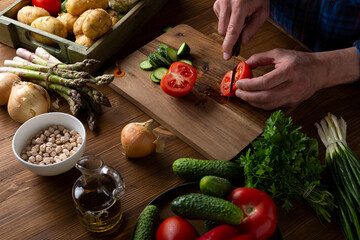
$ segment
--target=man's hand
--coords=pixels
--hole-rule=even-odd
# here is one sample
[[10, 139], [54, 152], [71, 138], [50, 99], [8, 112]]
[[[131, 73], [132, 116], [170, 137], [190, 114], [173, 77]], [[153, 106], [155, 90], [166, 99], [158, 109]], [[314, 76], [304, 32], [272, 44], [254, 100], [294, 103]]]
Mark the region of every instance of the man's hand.
[[245, 18], [249, 17], [249, 20], [245, 29], [242, 36], [242, 43], [247, 44], [252, 37], [253, 37], [269, 15], [269, 0], [216, 0], [213, 6], [214, 11], [217, 16], [219, 20], [218, 27], [218, 31], [220, 35], [225, 36], [224, 41], [222, 46], [223, 50], [224, 58], [227, 60], [231, 58], [232, 53], [232, 49], [237, 40], [244, 25]]
[[355, 47], [327, 52], [312, 53], [281, 49], [275, 49], [267, 52], [255, 54], [245, 62], [253, 69], [259, 66], [263, 66], [273, 64], [275, 69], [261, 76], [250, 79], [243, 79], [236, 82], [236, 96], [256, 107], [268, 110], [284, 106], [293, 106], [307, 99], [320, 89], [346, 83], [357, 81], [360, 77], [360, 57]]

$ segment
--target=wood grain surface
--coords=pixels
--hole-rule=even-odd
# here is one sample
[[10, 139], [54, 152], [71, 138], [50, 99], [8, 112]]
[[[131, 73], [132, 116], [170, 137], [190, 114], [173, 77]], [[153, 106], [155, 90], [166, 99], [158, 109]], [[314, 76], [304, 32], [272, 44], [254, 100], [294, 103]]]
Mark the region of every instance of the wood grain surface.
[[[266, 116], [262, 115], [262, 111], [258, 111], [252, 115], [247, 111], [249, 105], [235, 97], [228, 102], [226, 97], [220, 96], [220, 84], [223, 77], [228, 70], [233, 68], [232, 61], [226, 61], [222, 59], [221, 45], [188, 25], [182, 24], [163, 34], [119, 62], [121, 69], [125, 72], [125, 76], [114, 80], [110, 86], [161, 124], [173, 132], [185, 142], [209, 159], [231, 160], [261, 133]], [[164, 93], [158, 84], [153, 83], [150, 79], [151, 71], [144, 71], [139, 68], [139, 64], [142, 60], [146, 59], [150, 52], [155, 52], [160, 42], [164, 43], [176, 49], [185, 41], [191, 48], [190, 58], [198, 73], [198, 77], [193, 88], [189, 94], [181, 98], [174, 98]], [[262, 75], [266, 72], [254, 72], [255, 75]], [[116, 68], [111, 68], [109, 72], [113, 72]], [[258, 122], [263, 123], [258, 126]], [[236, 62], [240, 61], [239, 57]]]
[[[11, 148], [12, 137], [20, 125], [12, 120], [7, 113], [6, 106], [0, 106], [0, 239], [36, 239], [131, 239], [133, 228], [140, 213], [149, 202], [164, 191], [186, 182], [173, 174], [171, 167], [173, 161], [180, 157], [206, 158], [190, 146], [161, 127], [156, 130], [167, 136], [166, 149], [165, 153], [158, 153], [142, 159], [127, 159], [123, 153], [120, 141], [120, 131], [128, 122], [148, 120], [150, 116], [108, 86], [98, 88], [108, 96], [112, 104], [112, 108], [104, 108], [104, 112], [99, 121], [99, 129], [93, 133], [87, 129], [87, 138], [86, 155], [95, 154], [101, 157], [105, 163], [117, 169], [122, 175], [126, 183], [126, 193], [123, 199], [124, 221], [117, 231], [108, 235], [99, 235], [88, 232], [78, 222], [71, 194], [72, 185], [80, 175], [76, 168], [56, 177], [43, 177], [35, 175], [22, 167], [13, 155]], [[127, 46], [106, 62], [105, 69], [112, 68], [116, 59], [123, 59], [162, 34], [165, 27], [174, 27], [180, 24], [187, 24], [220, 44], [223, 38], [217, 34], [217, 19], [212, 10], [213, 0], [169, 0], [165, 7], [143, 27]], [[319, 140], [314, 124], [330, 112], [338, 116], [343, 116], [348, 125], [347, 142], [357, 155], [360, 156], [360, 112], [359, 83], [355, 83], [322, 90], [293, 110], [290, 114], [296, 124], [303, 126], [302, 132]], [[334, 216], [331, 223], [320, 223], [313, 211], [306, 205], [294, 202], [294, 207], [287, 213], [278, 204], [278, 222], [283, 238], [287, 240], [337, 240], [345, 239]], [[248, 45], [242, 47], [241, 56], [247, 58], [256, 52], [265, 51], [278, 47], [306, 51], [308, 49], [270, 22], [266, 21]], [[0, 66], [6, 58], [11, 60], [15, 55], [15, 50], [0, 44]], [[15, 0], [0, 0], [0, 11], [10, 5]], [[319, 141], [320, 161], [324, 161], [325, 147]], [[67, 104], [61, 100], [61, 108], [51, 110], [69, 112]], [[249, 112], [257, 112], [257, 109], [249, 107]], [[264, 111], [265, 116], [271, 112]], [[268, 71], [271, 67], [262, 69]], [[265, 124], [260, 121], [258, 125]]]

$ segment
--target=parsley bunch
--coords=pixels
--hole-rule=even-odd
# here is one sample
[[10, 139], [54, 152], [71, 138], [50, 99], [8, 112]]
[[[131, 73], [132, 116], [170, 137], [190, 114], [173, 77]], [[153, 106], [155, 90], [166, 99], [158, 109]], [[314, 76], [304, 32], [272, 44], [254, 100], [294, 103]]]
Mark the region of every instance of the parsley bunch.
[[250, 148], [245, 155], [241, 155], [237, 162], [244, 167], [245, 183], [246, 187], [256, 188], [269, 194], [272, 199], [279, 199], [284, 209], [289, 210], [292, 206], [291, 199], [304, 200], [314, 209], [318, 216], [330, 222], [330, 213], [334, 206], [334, 202], [332, 194], [326, 190], [325, 186], [320, 183], [320, 179], [323, 168], [318, 158], [318, 144], [317, 140], [308, 137], [299, 131], [302, 127], [293, 125], [291, 118], [287, 118], [280, 110], [273, 113], [267, 121], [262, 135], [253, 142]]

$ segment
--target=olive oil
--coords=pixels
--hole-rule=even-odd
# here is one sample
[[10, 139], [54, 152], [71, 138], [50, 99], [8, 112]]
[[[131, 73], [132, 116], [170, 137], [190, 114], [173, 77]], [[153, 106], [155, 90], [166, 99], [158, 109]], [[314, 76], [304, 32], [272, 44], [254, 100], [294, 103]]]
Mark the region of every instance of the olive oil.
[[75, 198], [77, 202], [77, 214], [81, 224], [88, 230], [94, 232], [104, 232], [114, 228], [118, 226], [121, 221], [123, 212], [120, 200], [113, 199], [112, 192], [103, 186], [93, 189], [85, 189], [81, 186], [77, 186], [75, 189], [75, 193], [80, 193], [79, 195], [75, 194]]
[[82, 174], [75, 182], [72, 190], [72, 194], [76, 207], [77, 215], [82, 225], [88, 230], [92, 232], [105, 232], [110, 230], [115, 231], [120, 224], [123, 216], [123, 210], [121, 204], [121, 199], [125, 192], [125, 184], [120, 174], [114, 169], [108, 166], [104, 165], [102, 161], [99, 157], [90, 155], [79, 159], [75, 166]]

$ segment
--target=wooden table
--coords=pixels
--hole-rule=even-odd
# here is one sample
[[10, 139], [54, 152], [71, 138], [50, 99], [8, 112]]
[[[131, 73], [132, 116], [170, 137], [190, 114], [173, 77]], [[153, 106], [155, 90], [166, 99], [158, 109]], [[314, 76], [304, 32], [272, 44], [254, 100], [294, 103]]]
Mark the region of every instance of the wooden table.
[[[110, 98], [113, 106], [105, 109], [100, 121], [99, 131], [93, 132], [87, 130], [88, 136], [85, 155], [93, 154], [100, 156], [106, 164], [116, 168], [122, 175], [126, 183], [126, 193], [123, 199], [124, 220], [120, 228], [114, 233], [108, 236], [92, 234], [86, 231], [78, 222], [71, 194], [72, 185], [80, 175], [79, 170], [73, 169], [66, 173], [55, 177], [46, 177], [38, 176], [23, 168], [12, 154], [11, 143], [13, 135], [20, 125], [12, 120], [7, 113], [6, 107], [0, 106], [0, 239], [130, 239], [137, 218], [145, 206], [155, 197], [164, 191], [185, 182], [173, 173], [171, 167], [173, 161], [180, 157], [204, 158], [187, 144], [170, 134], [167, 142], [166, 151], [160, 154], [154, 154], [146, 158], [130, 160], [124, 156], [120, 142], [120, 132], [127, 122], [147, 120], [149, 117], [131, 103], [108, 87], [99, 88]], [[319, 140], [320, 158], [324, 160], [325, 149], [319, 139], [314, 123], [320, 121], [328, 112], [344, 117], [348, 124], [347, 144], [360, 156], [360, 99], [358, 95], [360, 91], [359, 83], [322, 90], [296, 108], [290, 114], [296, 124], [303, 126], [303, 132]], [[108, 64], [113, 64], [116, 59], [122, 58], [161, 34], [164, 28], [184, 23], [189, 25], [221, 43], [222, 39], [217, 33], [217, 20], [212, 9], [213, 1], [207, 0], [192, 1], [188, 0], [170, 1], [166, 5], [137, 35], [127, 48], [110, 60]], [[284, 239], [294, 240], [315, 239], [345, 239], [334, 217], [332, 223], [321, 224], [311, 209], [296, 202], [294, 208], [287, 213], [278, 206], [278, 222]], [[268, 21], [249, 44], [242, 48], [241, 55], [247, 59], [253, 53], [278, 47], [301, 50], [307, 49]], [[0, 44], [0, 66], [5, 59], [11, 59], [15, 54], [15, 50]], [[1, 10], [15, 0], [1, 0], [0, 5]], [[69, 112], [64, 106], [61, 110]]]

